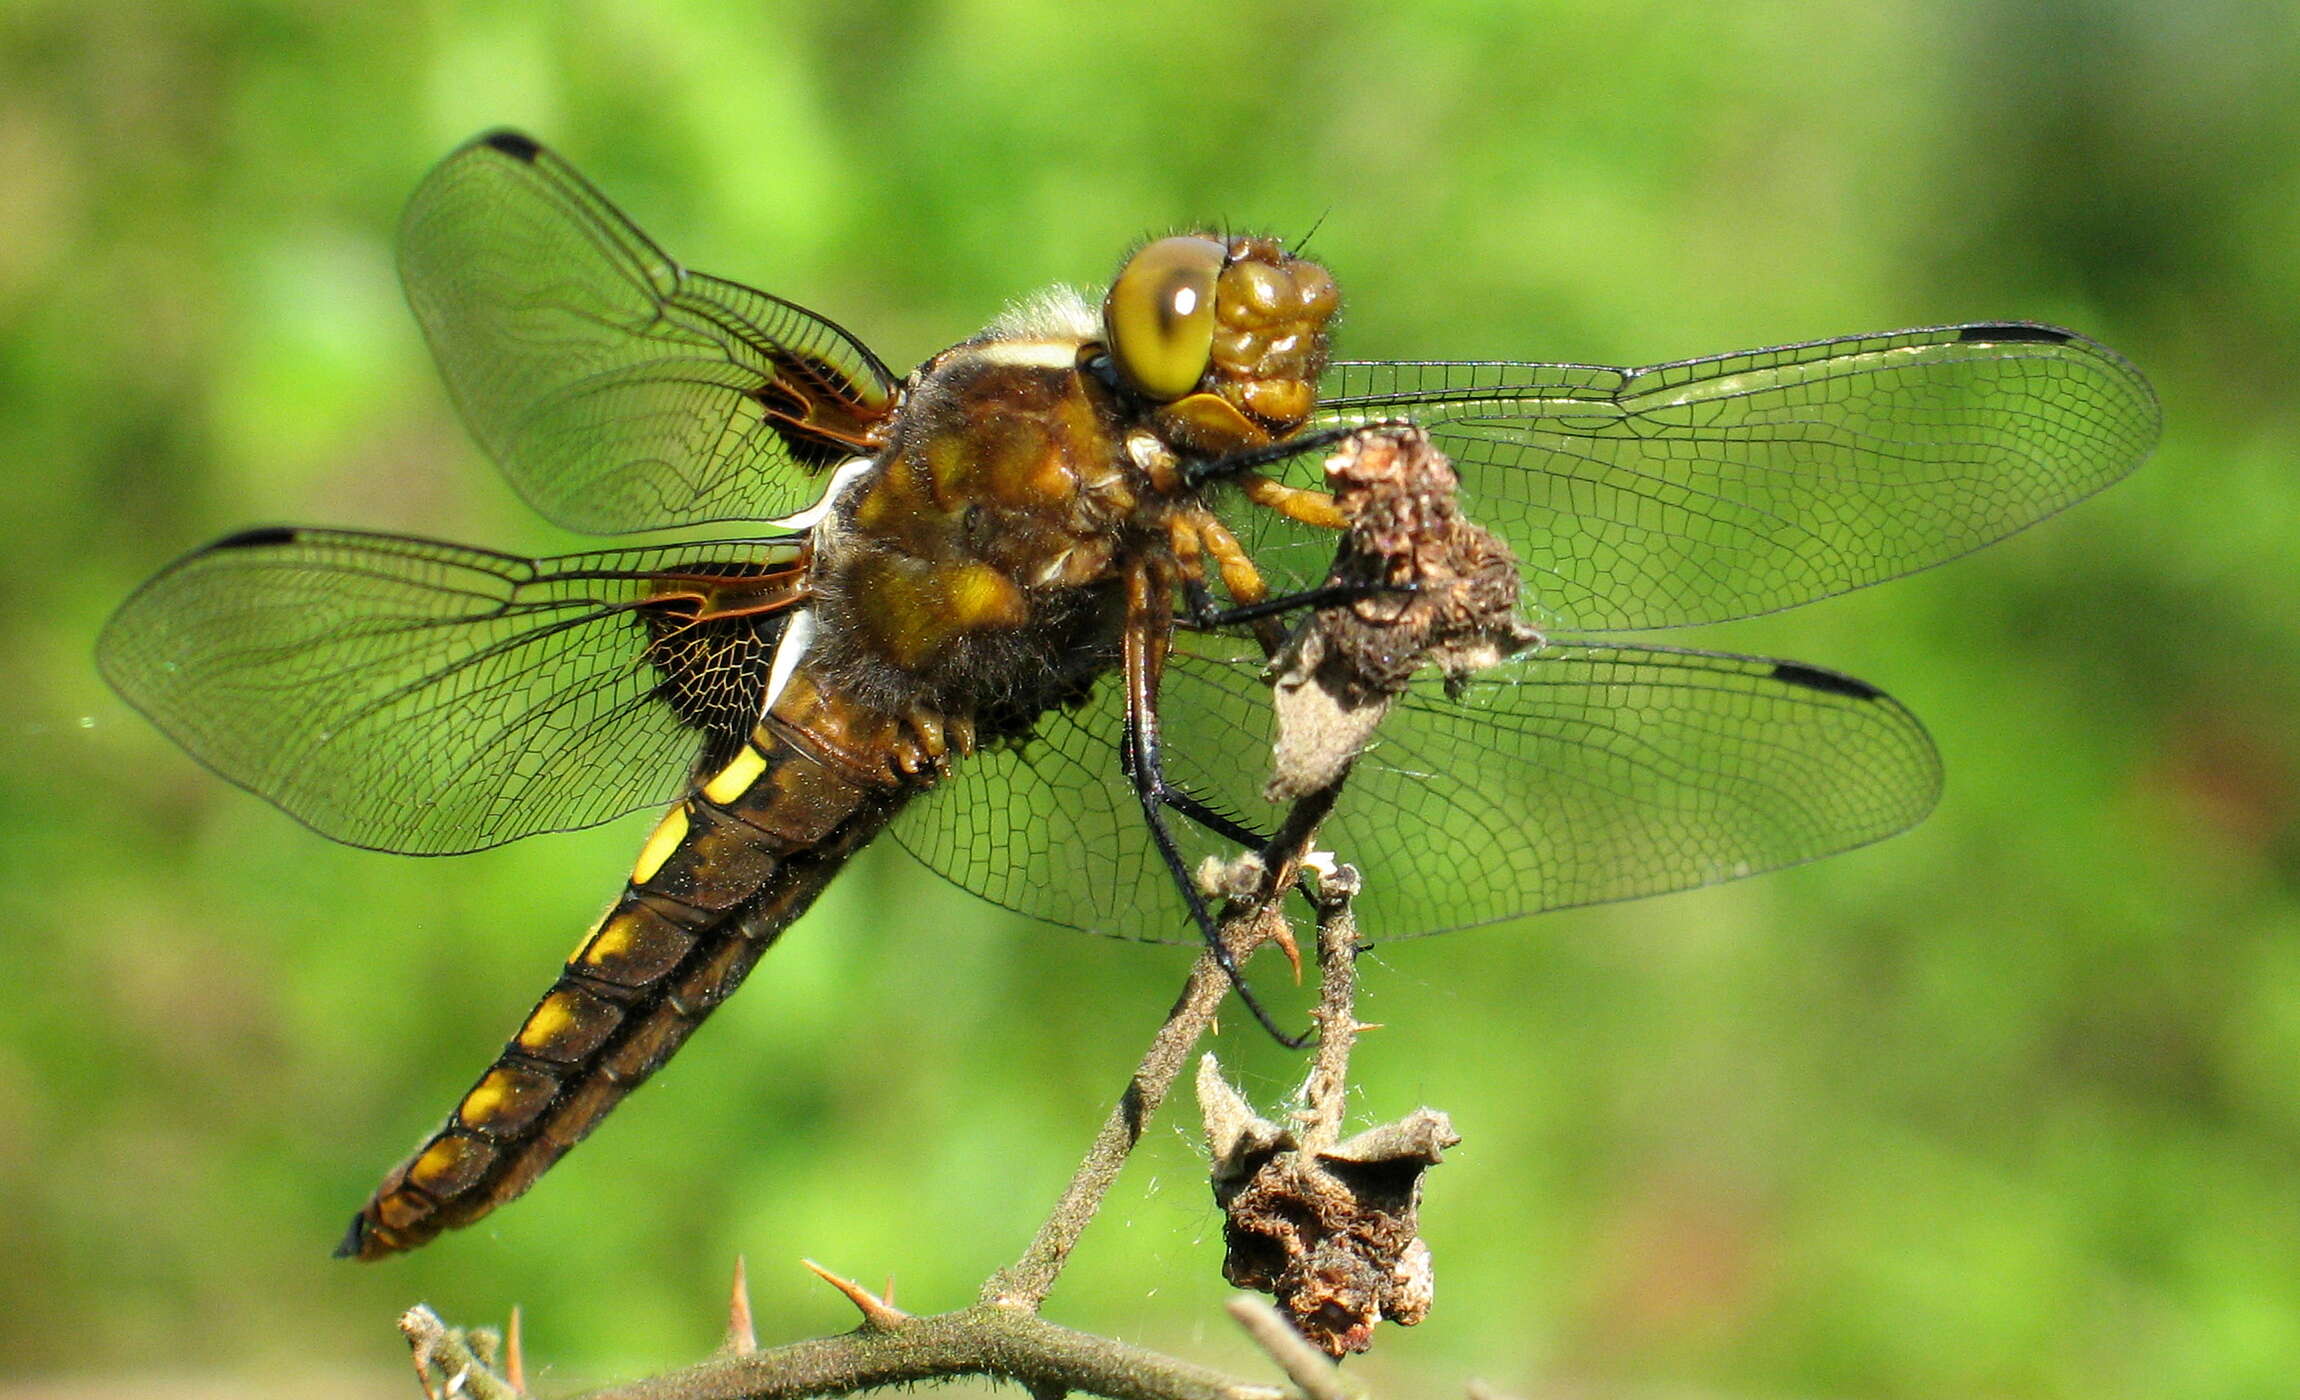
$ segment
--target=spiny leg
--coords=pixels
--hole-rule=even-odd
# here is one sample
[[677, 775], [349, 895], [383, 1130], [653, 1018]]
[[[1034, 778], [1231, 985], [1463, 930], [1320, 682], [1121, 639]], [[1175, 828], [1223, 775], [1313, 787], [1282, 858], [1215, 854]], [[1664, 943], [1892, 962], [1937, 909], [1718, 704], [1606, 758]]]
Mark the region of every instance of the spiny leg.
[[1352, 603], [1372, 598], [1413, 594], [1417, 590], [1413, 584], [1341, 583], [1324, 585], [1229, 608], [1216, 607], [1208, 594], [1191, 598], [1193, 606], [1185, 621], [1194, 629], [1209, 630], [1228, 628], [1294, 612]]
[[1206, 944], [1252, 1017], [1279, 1043], [1293, 1049], [1308, 1044], [1310, 1031], [1293, 1037], [1282, 1031], [1251, 991], [1167, 825], [1164, 812], [1171, 807], [1196, 820], [1214, 819], [1214, 829], [1227, 828], [1258, 848], [1263, 838], [1229, 821], [1165, 782], [1160, 759], [1156, 698], [1170, 627], [1163, 603], [1146, 570], [1136, 569], [1128, 578], [1128, 619], [1122, 649], [1126, 696], [1122, 767], [1140, 804], [1156, 850], [1168, 870]]
[[1183, 468], [1182, 476], [1185, 486], [1196, 488], [1213, 481], [1234, 477], [1306, 452], [1337, 445], [1363, 430], [1365, 425], [1333, 427], [1280, 439], [1221, 457], [1191, 462]]

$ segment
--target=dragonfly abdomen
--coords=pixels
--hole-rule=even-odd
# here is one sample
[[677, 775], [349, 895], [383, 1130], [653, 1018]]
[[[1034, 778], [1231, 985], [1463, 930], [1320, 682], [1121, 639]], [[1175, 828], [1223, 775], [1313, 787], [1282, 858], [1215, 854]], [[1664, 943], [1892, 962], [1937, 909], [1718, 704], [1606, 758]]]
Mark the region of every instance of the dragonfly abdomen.
[[736, 757], [670, 810], [643, 847], [622, 897], [582, 942], [497, 1058], [437, 1131], [387, 1176], [355, 1218], [337, 1253], [369, 1260], [417, 1247], [446, 1230], [467, 1225], [519, 1195], [678, 1049], [701, 1021], [733, 992], [766, 949], [810, 905], [847, 858], [887, 823], [912, 786], [861, 779], [782, 737], [773, 724], [760, 726]]

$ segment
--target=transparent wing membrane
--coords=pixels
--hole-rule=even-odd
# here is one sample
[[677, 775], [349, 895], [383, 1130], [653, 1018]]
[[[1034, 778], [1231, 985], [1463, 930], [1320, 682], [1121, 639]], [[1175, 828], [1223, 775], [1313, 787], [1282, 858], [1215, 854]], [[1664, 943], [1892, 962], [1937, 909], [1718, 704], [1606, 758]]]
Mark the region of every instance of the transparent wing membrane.
[[568, 528], [604, 535], [717, 520], [779, 518], [812, 503], [831, 464], [871, 449], [895, 405], [895, 378], [866, 347], [828, 320], [769, 294], [683, 269], [558, 157], [524, 137], [496, 132], [449, 156], [420, 187], [406, 211], [401, 234], [402, 279], [454, 400], [476, 438], [535, 509]]
[[788, 546], [716, 544], [605, 552], [536, 561], [424, 540], [327, 530], [277, 529], [236, 535], [180, 560], [136, 592], [105, 627], [97, 653], [107, 680], [163, 730], [207, 765], [326, 835], [354, 845], [423, 855], [471, 851], [539, 832], [589, 826], [678, 795], [696, 758], [731, 728], [746, 734], [779, 616], [700, 618], [683, 602], [698, 576], [768, 584], [791, 563]]
[[[1529, 605], [1563, 631], [1635, 630], [1707, 623], [1788, 608], [1938, 564], [2032, 524], [2126, 475], [2146, 456], [2159, 434], [2159, 406], [2145, 381], [2122, 357], [2074, 333], [2024, 324], [1977, 324], [1900, 331], [1749, 351], [1638, 369], [1540, 363], [1342, 362], [1329, 370], [1315, 427], [1410, 419], [1424, 425], [1462, 473], [1464, 509], [1510, 541], [1526, 573]], [[1283, 521], [1247, 521], [1242, 527], [1291, 572], [1323, 566], [1315, 542]], [[1313, 459], [1295, 467], [1297, 479], [1314, 480]]]
[[1928, 813], [1940, 791], [1939, 759], [1919, 722], [1889, 696], [1836, 674], [1770, 659], [1608, 644], [1555, 643], [1478, 676], [1457, 700], [1433, 677], [1416, 682], [1355, 768], [1320, 842], [1370, 873], [1358, 918], [1371, 937], [1388, 938], [1480, 924], [1521, 914], [1626, 899], [1708, 885], [1844, 851], [1904, 830]]

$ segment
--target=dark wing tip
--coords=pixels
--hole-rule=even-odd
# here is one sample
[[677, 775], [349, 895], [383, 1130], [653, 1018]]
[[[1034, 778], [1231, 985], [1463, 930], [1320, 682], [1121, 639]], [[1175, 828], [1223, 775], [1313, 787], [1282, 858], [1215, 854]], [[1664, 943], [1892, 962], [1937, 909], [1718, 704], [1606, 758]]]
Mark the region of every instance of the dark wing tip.
[[1958, 337], [1959, 341], [1996, 343], [2017, 342], [2063, 344], [2075, 339], [2073, 333], [2043, 324], [2020, 322], [1972, 324], [1961, 329]]
[[298, 537], [299, 531], [292, 527], [271, 526], [253, 528], [241, 531], [218, 541], [210, 546], [210, 550], [219, 550], [273, 546], [291, 543]]
[[489, 132], [479, 138], [479, 142], [507, 156], [525, 163], [532, 163], [541, 155], [543, 148], [539, 142], [523, 133], [509, 129], [498, 129]]
[[1885, 693], [1877, 687], [1845, 674], [1794, 662], [1781, 662], [1774, 665], [1772, 679], [1814, 690], [1861, 700], [1883, 699]]

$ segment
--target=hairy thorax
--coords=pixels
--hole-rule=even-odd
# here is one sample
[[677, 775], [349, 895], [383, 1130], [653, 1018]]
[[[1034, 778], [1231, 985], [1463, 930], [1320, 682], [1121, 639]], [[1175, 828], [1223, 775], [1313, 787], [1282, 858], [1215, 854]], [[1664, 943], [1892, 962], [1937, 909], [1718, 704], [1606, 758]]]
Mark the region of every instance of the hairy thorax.
[[1167, 506], [1117, 448], [1124, 438], [1116, 396], [1100, 378], [1080, 370], [1081, 338], [987, 339], [956, 347], [926, 366], [912, 384], [898, 435], [874, 467], [847, 489], [817, 533], [812, 585], [821, 622], [811, 666], [861, 703], [886, 712], [1039, 709], [1067, 700], [1114, 660], [1123, 607], [1114, 564], [1160, 539]]

